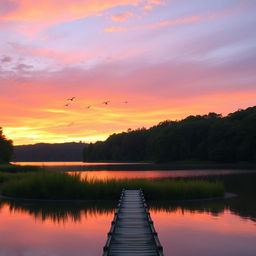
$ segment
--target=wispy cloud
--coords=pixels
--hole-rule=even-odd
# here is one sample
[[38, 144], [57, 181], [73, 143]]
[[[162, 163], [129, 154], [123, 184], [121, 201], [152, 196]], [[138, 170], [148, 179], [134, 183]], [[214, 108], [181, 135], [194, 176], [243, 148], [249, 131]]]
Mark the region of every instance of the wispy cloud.
[[201, 20], [201, 17], [197, 16], [190, 16], [188, 17], [184, 17], [171, 20], [166, 20], [151, 24], [138, 27], [137, 29], [151, 29], [158, 28], [162, 27], [171, 26], [182, 24], [192, 23], [197, 22]]
[[[92, 16], [98, 16], [103, 12], [109, 9], [124, 6], [140, 7], [140, 5], [162, 5], [164, 1], [156, 0], [106, 0], [102, 1], [80, 0], [68, 1], [70, 0], [49, 0], [39, 1], [35, 4], [33, 1], [21, 0], [11, 0], [13, 1], [4, 0], [0, 2], [0, 22], [8, 23], [8, 22], [13, 24], [13, 28], [18, 32], [25, 35], [30, 36], [37, 34], [41, 31], [53, 25], [66, 22], [70, 22]], [[113, 15], [112, 19], [117, 22], [125, 22], [134, 13], [126, 11], [124, 13]]]
[[68, 1], [70, 0], [50, 0], [38, 1], [36, 5], [34, 2], [23, 0], [13, 0], [12, 2], [5, 0], [0, 5], [2, 11], [0, 20], [10, 21], [29, 22], [39, 22], [54, 23], [71, 21], [77, 19], [84, 18], [93, 15], [97, 14], [108, 9], [120, 6], [138, 6], [141, 4], [153, 4], [158, 5], [164, 2], [157, 0], [106, 0], [102, 1], [80, 0]]
[[142, 8], [145, 10], [152, 10], [153, 8], [153, 6], [151, 5], [146, 5]]
[[0, 60], [2, 63], [8, 63], [12, 62], [12, 58], [9, 56], [2, 56], [2, 58]]
[[133, 12], [128, 11], [126, 12], [120, 13], [112, 16], [111, 19], [116, 22], [122, 22], [120, 23], [124, 22], [127, 22], [130, 17], [134, 15]]
[[159, 5], [164, 5], [165, 3], [165, 1], [163, 0], [148, 0], [149, 5], [150, 4]]
[[[20, 0], [0, 0], [0, 108], [1, 126], [6, 128], [6, 135], [14, 140], [15, 144], [29, 143], [46, 141], [59, 142], [82, 139], [89, 141], [106, 138], [111, 133], [144, 126], [148, 127], [166, 119], [178, 119], [191, 114], [202, 114], [212, 111], [226, 113], [255, 104], [256, 93], [255, 88], [256, 46], [254, 1], [229, 1], [195, 1], [201, 5], [196, 5], [194, 1], [173, 1], [145, 0], [108, 0], [104, 1], [84, 0], [52, 0], [36, 1]], [[78, 97], [66, 107], [66, 99], [74, 96]], [[111, 100], [107, 106], [101, 103], [106, 100]]]
[[106, 28], [102, 31], [107, 33], [118, 32], [123, 32], [127, 30], [127, 28], [123, 27], [110, 27]]
[[198, 22], [204, 19], [206, 17], [194, 16], [187, 16], [189, 17], [184, 17], [171, 20], [166, 20], [150, 24], [141, 26], [128, 28], [126, 27], [112, 27], [106, 28], [102, 31], [107, 32], [116, 32], [133, 31], [137, 30], [154, 29], [163, 27], [179, 25], [183, 24], [194, 23]]
[[85, 50], [76, 50], [67, 52], [62, 50], [54, 49], [51, 48], [46, 46], [41, 46], [41, 47], [33, 45], [28, 45], [20, 43], [12, 42], [7, 43], [18, 53], [23, 55], [37, 57], [42, 57], [53, 60], [57, 61], [60, 65], [60, 62], [62, 65], [67, 64], [78, 63], [82, 61], [87, 61], [91, 59], [96, 57], [99, 52], [95, 52], [91, 50], [90, 52]]
[[18, 64], [13, 68], [16, 70], [20, 72], [21, 71], [22, 72], [33, 68], [33, 66], [31, 65], [29, 65], [22, 63]]

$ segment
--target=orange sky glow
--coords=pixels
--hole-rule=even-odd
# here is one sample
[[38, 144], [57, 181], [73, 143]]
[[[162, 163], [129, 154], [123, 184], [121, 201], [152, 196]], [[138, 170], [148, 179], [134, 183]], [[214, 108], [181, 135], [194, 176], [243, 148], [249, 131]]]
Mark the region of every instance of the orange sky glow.
[[[15, 145], [32, 144], [41, 142], [56, 143], [75, 141], [92, 142], [106, 139], [110, 134], [143, 127], [147, 128], [165, 120], [177, 120], [193, 114], [205, 114], [213, 111], [225, 115], [239, 109], [255, 105], [256, 92], [255, 59], [256, 37], [254, 31], [256, 20], [253, 10], [255, 3], [248, 1], [225, 0], [220, 3], [210, 0], [203, 1], [197, 0], [192, 4], [184, 1], [144, 0], [111, 0], [99, 1], [77, 0], [47, 0], [38, 2], [23, 0], [1, 0], [0, 5], [0, 101], [0, 124], [7, 138], [12, 139]], [[73, 101], [66, 100], [75, 97]]]

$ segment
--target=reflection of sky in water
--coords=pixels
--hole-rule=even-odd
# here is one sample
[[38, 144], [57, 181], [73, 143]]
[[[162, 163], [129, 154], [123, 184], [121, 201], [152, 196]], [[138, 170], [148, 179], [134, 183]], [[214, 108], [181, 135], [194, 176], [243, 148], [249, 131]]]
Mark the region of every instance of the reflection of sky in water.
[[[241, 175], [223, 175], [222, 177], [229, 192], [233, 192], [239, 194], [237, 198], [225, 200], [193, 202], [176, 205], [159, 202], [151, 207], [151, 215], [157, 232], [164, 249], [165, 255], [180, 256], [216, 256], [256, 256], [256, 226], [255, 189], [256, 173], [248, 173]], [[73, 256], [84, 255], [97, 256], [102, 255], [102, 249], [106, 241], [111, 222], [113, 218], [113, 208], [110, 202], [92, 203], [72, 206], [68, 205], [64, 206], [56, 204], [52, 205], [14, 202], [5, 204], [0, 202], [0, 256]], [[199, 170], [197, 171], [97, 171], [78, 172], [84, 175], [89, 175], [88, 178], [96, 177], [103, 179], [107, 178], [142, 177], [158, 178], [165, 177], [178, 177], [228, 174], [233, 173], [240, 174], [238, 170]]]
[[1, 236], [0, 243], [0, 255], [3, 256], [29, 255], [38, 256], [55, 256], [59, 255], [64, 256], [75, 256], [86, 255], [90, 256], [95, 255], [101, 255], [103, 246], [107, 236], [113, 216], [106, 212], [94, 212], [94, 213], [81, 216], [80, 221], [76, 222], [72, 221], [72, 218], [68, 218], [63, 222], [56, 222], [49, 218], [43, 221], [39, 218], [35, 218], [25, 211], [16, 211], [10, 212], [9, 207], [6, 205], [1, 208], [0, 215], [0, 232]]
[[77, 174], [81, 175], [81, 178], [94, 179], [106, 180], [107, 179], [113, 179], [136, 178], [169, 178], [167, 177], [173, 178], [192, 177], [190, 176], [196, 177], [216, 175], [222, 175], [235, 174], [244, 173], [247, 171], [229, 170], [180, 170], [176, 171], [174, 170], [170, 171], [164, 170], [166, 171], [106, 171], [103, 170], [99, 171], [87, 171], [71, 172], [67, 172], [70, 174]]
[[234, 215], [228, 210], [216, 216], [209, 213], [196, 211], [192, 212], [187, 210], [182, 211], [179, 209], [173, 212], [157, 211], [151, 211], [151, 215], [160, 240], [164, 248], [165, 255], [181, 256], [194, 255], [220, 256], [224, 255], [241, 256], [251, 256], [256, 255], [256, 247], [255, 243], [256, 239], [256, 225], [250, 220], [242, 219], [241, 217]]
[[[60, 213], [53, 211], [48, 207], [50, 213], [42, 221], [42, 214], [39, 210], [29, 206], [22, 207], [18, 205], [10, 207], [8, 203], [1, 204], [0, 217], [0, 255], [16, 256], [21, 255], [46, 256], [90, 255], [91, 256], [101, 255], [103, 246], [104, 246], [113, 216], [113, 209], [100, 208], [100, 206], [84, 209], [77, 211], [67, 208], [67, 212], [63, 211]], [[256, 255], [256, 226], [253, 221], [243, 218], [234, 214], [224, 207], [217, 212], [211, 212], [210, 208], [198, 210], [187, 207], [182, 209], [178, 206], [171, 208], [162, 208], [156, 207], [151, 209], [151, 215], [156, 229], [159, 235], [160, 240], [164, 248], [165, 255], [187, 255], [207, 255], [211, 256], [216, 255], [249, 256]], [[75, 214], [79, 214], [79, 218], [74, 221]], [[56, 221], [56, 215], [59, 215], [60, 219]]]
[[13, 162], [11, 163], [24, 166], [28, 165], [37, 166], [50, 166], [48, 167], [57, 166], [93, 166], [98, 165], [96, 166], [109, 165], [107, 166], [116, 165], [144, 165], [144, 163], [109, 163], [99, 162], [95, 163], [91, 162], [84, 163], [86, 162]]

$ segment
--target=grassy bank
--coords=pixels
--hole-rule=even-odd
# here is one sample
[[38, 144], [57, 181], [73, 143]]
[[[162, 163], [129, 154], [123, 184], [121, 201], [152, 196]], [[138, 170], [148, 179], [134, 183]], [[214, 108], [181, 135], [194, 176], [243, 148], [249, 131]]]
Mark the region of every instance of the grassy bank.
[[64, 173], [58, 172], [40, 171], [42, 172], [26, 173], [22, 173], [12, 176], [5, 177], [6, 181], [2, 185], [2, 194], [6, 196], [39, 199], [62, 199], [103, 200], [118, 199], [123, 188], [130, 189], [135, 189], [142, 188], [147, 199], [150, 200], [184, 200], [202, 198], [207, 198], [221, 196], [224, 194], [224, 188], [222, 183], [203, 181], [180, 181], [168, 180], [156, 181], [144, 179], [140, 179], [108, 180], [104, 181], [96, 180], [81, 180], [79, 175], [70, 176]]
[[6, 182], [14, 178], [15, 178], [13, 174], [12, 173], [0, 172], [0, 184], [4, 182]]
[[20, 172], [32, 172], [41, 170], [41, 168], [37, 166], [22, 166], [10, 164], [0, 164], [0, 173], [3, 172], [15, 173]]

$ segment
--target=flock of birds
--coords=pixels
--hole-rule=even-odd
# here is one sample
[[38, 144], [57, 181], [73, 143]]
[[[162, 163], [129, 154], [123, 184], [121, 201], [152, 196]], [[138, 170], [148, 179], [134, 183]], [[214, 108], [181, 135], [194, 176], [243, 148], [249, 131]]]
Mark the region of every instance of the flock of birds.
[[[71, 103], [75, 101], [76, 97], [72, 97], [67, 99], [66, 100], [70, 103], [67, 103], [63, 106], [68, 107], [72, 104]], [[100, 104], [109, 105], [110, 101], [111, 100], [106, 100], [108, 101], [104, 101]], [[93, 106], [91, 105], [86, 106], [87, 109], [89, 109]], [[128, 104], [128, 101], [125, 101], [122, 103], [127, 104]]]

